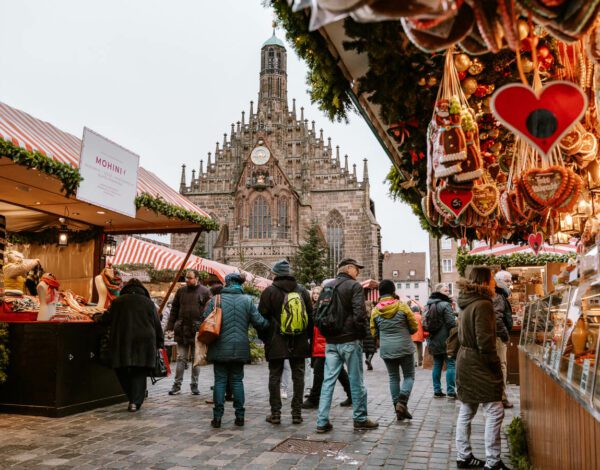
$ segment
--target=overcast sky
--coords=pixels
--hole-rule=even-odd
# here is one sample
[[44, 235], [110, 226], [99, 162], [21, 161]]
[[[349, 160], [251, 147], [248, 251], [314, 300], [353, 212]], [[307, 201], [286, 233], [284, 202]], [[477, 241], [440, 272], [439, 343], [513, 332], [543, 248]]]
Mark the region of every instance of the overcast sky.
[[[178, 188], [182, 162], [190, 168], [198, 168], [200, 162], [230, 130], [231, 123], [240, 120], [242, 109], [248, 114], [250, 100], [257, 101], [261, 45], [271, 35], [272, 11], [263, 7], [260, 0], [227, 0], [211, 1], [185, 0], [0, 0], [2, 23], [0, 30], [0, 101], [29, 113], [79, 137], [86, 126], [140, 155], [141, 165], [157, 174], [174, 188]], [[305, 82], [306, 66], [288, 46], [288, 98], [296, 98], [298, 108], [305, 106], [305, 117], [332, 138], [332, 146], [339, 145], [342, 154], [349, 153], [350, 164], [356, 163], [362, 180], [362, 158], [368, 158], [372, 193], [378, 221], [381, 225], [383, 251], [427, 251], [427, 236], [408, 207], [389, 199], [384, 179], [391, 163], [360, 115], [352, 115], [349, 124], [332, 123], [310, 102]], [[285, 40], [283, 30], [276, 34]]]

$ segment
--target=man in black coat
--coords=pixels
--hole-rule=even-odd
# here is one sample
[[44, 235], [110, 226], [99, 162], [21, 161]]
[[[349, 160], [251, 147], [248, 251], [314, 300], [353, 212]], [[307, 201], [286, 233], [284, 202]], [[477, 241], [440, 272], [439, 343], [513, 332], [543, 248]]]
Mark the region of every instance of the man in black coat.
[[[305, 359], [311, 355], [310, 340], [312, 336], [313, 327], [310, 295], [306, 289], [298, 284], [291, 271], [288, 260], [281, 260], [274, 264], [272, 271], [276, 276], [272, 285], [266, 288], [261, 295], [258, 310], [268, 321], [270, 325], [264, 337], [266, 358], [269, 364], [269, 389], [271, 414], [265, 419], [272, 424], [280, 424], [281, 408], [282, 407], [280, 386], [285, 360], [289, 360], [291, 371], [293, 387], [293, 397], [291, 402], [292, 412], [292, 423], [297, 424], [302, 422], [301, 412], [304, 387]], [[299, 294], [306, 310], [308, 321], [305, 329], [298, 334], [293, 335], [281, 333], [281, 318], [284, 301], [287, 295], [294, 292]]]
[[[211, 296], [207, 288], [199, 284], [198, 273], [194, 270], [188, 270], [186, 274], [186, 285], [178, 289], [173, 301], [168, 322], [166, 327], [167, 331], [173, 330], [175, 340], [177, 344], [177, 364], [173, 386], [168, 395], [176, 395], [180, 393], [184, 374], [189, 356], [194, 357], [195, 336], [202, 321], [205, 307]], [[191, 390], [194, 395], [199, 395], [198, 381], [200, 366], [192, 367]]]
[[364, 293], [361, 285], [356, 279], [364, 266], [354, 259], [347, 258], [340, 261], [338, 265], [338, 271], [336, 279], [325, 285], [324, 293], [327, 288], [335, 286], [335, 294], [332, 299], [332, 308], [336, 316], [344, 321], [340, 332], [332, 335], [323, 333], [327, 341], [324, 378], [319, 403], [319, 411], [317, 421], [317, 433], [329, 432], [333, 427], [329, 420], [329, 414], [334, 388], [343, 364], [347, 364], [352, 398], [354, 429], [368, 430], [378, 428], [378, 423], [368, 419], [367, 410], [367, 391], [364, 384], [363, 365], [362, 357], [363, 353], [362, 341], [365, 337], [369, 318], [366, 311]]

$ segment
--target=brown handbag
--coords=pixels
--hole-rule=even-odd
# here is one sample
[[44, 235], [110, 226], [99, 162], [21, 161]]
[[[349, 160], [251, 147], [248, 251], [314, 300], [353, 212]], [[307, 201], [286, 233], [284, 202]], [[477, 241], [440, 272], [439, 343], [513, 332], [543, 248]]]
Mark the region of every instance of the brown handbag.
[[214, 308], [201, 325], [197, 334], [197, 339], [204, 344], [210, 344], [216, 340], [220, 335], [222, 319], [221, 296], [217, 295], [215, 299]]

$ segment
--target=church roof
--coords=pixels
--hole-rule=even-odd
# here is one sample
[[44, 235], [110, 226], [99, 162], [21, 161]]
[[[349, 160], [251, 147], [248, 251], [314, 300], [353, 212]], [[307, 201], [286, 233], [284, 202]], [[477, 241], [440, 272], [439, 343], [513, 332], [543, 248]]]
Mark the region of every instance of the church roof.
[[282, 40], [275, 36], [275, 31], [273, 31], [273, 35], [267, 40], [263, 43], [262, 48], [263, 48], [270, 45], [274, 45], [279, 46], [283, 48], [285, 48], [285, 46]]

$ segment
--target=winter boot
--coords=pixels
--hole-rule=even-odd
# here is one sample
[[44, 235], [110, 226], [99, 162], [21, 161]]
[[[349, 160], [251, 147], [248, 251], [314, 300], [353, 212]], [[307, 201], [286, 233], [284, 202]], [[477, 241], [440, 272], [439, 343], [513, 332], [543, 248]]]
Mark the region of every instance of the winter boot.
[[266, 417], [266, 421], [274, 425], [278, 425], [281, 424], [281, 417], [279, 413], [271, 413], [270, 415]]
[[405, 413], [404, 411], [405, 418], [410, 420], [413, 418], [411, 414], [408, 410], [408, 408], [407, 406], [409, 397], [405, 395], [400, 395], [399, 400], [399, 402], [403, 404], [405, 408]]

